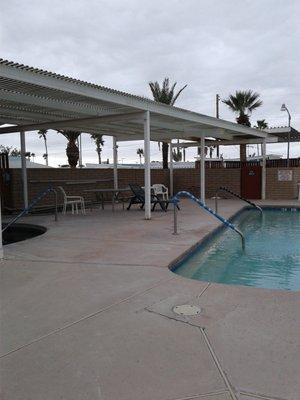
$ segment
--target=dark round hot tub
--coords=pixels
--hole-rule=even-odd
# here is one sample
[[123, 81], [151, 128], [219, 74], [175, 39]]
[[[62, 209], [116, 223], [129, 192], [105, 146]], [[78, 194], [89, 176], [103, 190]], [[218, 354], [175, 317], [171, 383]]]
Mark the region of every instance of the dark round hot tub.
[[[47, 230], [45, 227], [31, 224], [15, 223], [8, 227], [3, 233], [3, 245], [5, 245], [21, 241], [35, 237], [44, 234]], [[3, 222], [2, 227], [3, 230], [7, 224]]]

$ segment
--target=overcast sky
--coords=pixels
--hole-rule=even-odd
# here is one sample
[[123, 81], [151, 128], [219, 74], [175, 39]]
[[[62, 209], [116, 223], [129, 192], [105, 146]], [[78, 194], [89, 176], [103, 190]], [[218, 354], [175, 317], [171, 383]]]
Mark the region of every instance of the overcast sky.
[[[279, 111], [281, 104], [286, 103], [292, 115], [292, 126], [300, 130], [300, 0], [294, 0], [119, 0], [91, 0], [87, 1], [55, 0], [12, 0], [1, 3], [0, 44], [2, 58], [14, 61], [136, 94], [151, 97], [147, 82], [154, 80], [162, 81], [165, 76], [178, 83], [178, 87], [189, 84], [177, 101], [178, 106], [209, 115], [215, 115], [215, 96], [217, 92], [223, 98], [237, 89], [251, 89], [259, 92], [264, 105], [251, 116], [252, 123], [264, 118], [272, 126], [287, 125], [287, 113]], [[52, 131], [48, 136], [50, 165], [66, 163], [65, 150], [66, 140], [60, 135]], [[137, 141], [119, 145], [120, 158], [125, 162], [137, 161], [136, 149], [141, 145]], [[37, 133], [29, 133], [27, 141], [27, 150], [36, 153], [35, 160], [42, 162], [43, 142], [37, 138]], [[89, 136], [83, 134], [83, 162], [97, 162], [97, 156]], [[19, 139], [14, 135], [1, 135], [0, 144], [19, 146]], [[235, 116], [221, 103], [219, 117], [233, 121]], [[269, 145], [267, 151], [286, 155], [286, 145]], [[107, 136], [102, 158], [112, 158], [111, 141]], [[221, 152], [228, 156], [239, 155], [236, 147], [226, 150], [223, 146]], [[292, 144], [290, 156], [300, 156], [300, 144]], [[152, 159], [161, 159], [157, 145], [152, 143]], [[189, 150], [188, 156], [192, 161], [196, 150]]]

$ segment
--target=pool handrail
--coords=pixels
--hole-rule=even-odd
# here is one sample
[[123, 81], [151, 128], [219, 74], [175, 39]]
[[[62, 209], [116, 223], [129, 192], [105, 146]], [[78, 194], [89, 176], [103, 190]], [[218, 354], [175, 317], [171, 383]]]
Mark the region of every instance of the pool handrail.
[[2, 229], [2, 233], [7, 229], [13, 224], [20, 219], [23, 215], [28, 214], [29, 211], [42, 199], [48, 194], [52, 191], [55, 195], [55, 221], [59, 220], [58, 219], [57, 202], [57, 192], [53, 187], [49, 186], [47, 189], [39, 193], [30, 204], [28, 207], [23, 210], [14, 218]]
[[249, 204], [260, 211], [262, 215], [263, 211], [262, 208], [253, 202], [247, 199], [232, 191], [225, 187], [222, 186], [218, 188], [215, 194], [215, 212], [218, 213], [218, 195], [219, 191], [224, 191], [230, 194], [235, 197], [236, 197], [245, 202]]
[[[231, 229], [237, 233], [238, 233], [241, 238], [242, 244], [242, 249], [245, 250], [245, 239], [243, 233], [237, 228], [229, 221], [220, 215], [205, 204], [199, 199], [189, 192], [185, 191], [180, 191], [172, 197], [171, 201], [174, 205], [174, 211], [176, 207], [176, 206], [180, 200], [179, 201], [179, 197], [187, 197], [191, 200], [195, 202], [199, 205], [216, 218], [220, 220], [223, 224]], [[174, 233], [177, 233], [177, 223], [174, 222]]]

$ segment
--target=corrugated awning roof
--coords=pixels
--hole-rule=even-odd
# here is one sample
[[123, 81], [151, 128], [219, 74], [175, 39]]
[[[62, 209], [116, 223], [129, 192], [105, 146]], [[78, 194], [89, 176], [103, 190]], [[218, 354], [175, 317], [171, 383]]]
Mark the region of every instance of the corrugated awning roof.
[[275, 136], [278, 138], [278, 142], [287, 142], [288, 140], [291, 142], [299, 142], [300, 140], [300, 132], [294, 128], [292, 127], [288, 127], [284, 126], [286, 127], [274, 127], [266, 129], [266, 133], [267, 132], [273, 136]]
[[143, 139], [143, 125], [144, 111], [151, 111], [151, 140], [166, 141], [174, 139], [198, 140], [203, 134], [207, 137], [229, 140], [264, 138], [272, 138], [268, 133], [180, 108], [159, 103], [152, 100], [53, 73], [0, 59], [0, 123], [16, 125], [18, 127], [6, 128], [0, 128], [1, 133], [23, 130], [50, 129], [71, 129], [89, 133], [96, 133], [113, 136], [120, 140], [134, 140]]

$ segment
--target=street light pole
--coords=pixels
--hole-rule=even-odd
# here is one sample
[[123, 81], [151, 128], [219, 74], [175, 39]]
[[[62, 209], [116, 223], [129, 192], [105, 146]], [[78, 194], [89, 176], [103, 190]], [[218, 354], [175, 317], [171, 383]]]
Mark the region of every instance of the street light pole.
[[[289, 167], [290, 161], [290, 130], [289, 128], [288, 137], [287, 154], [287, 167]], [[281, 107], [281, 111], [286, 111], [288, 114], [288, 127], [291, 128], [291, 116], [289, 111], [285, 104], [283, 103]]]

